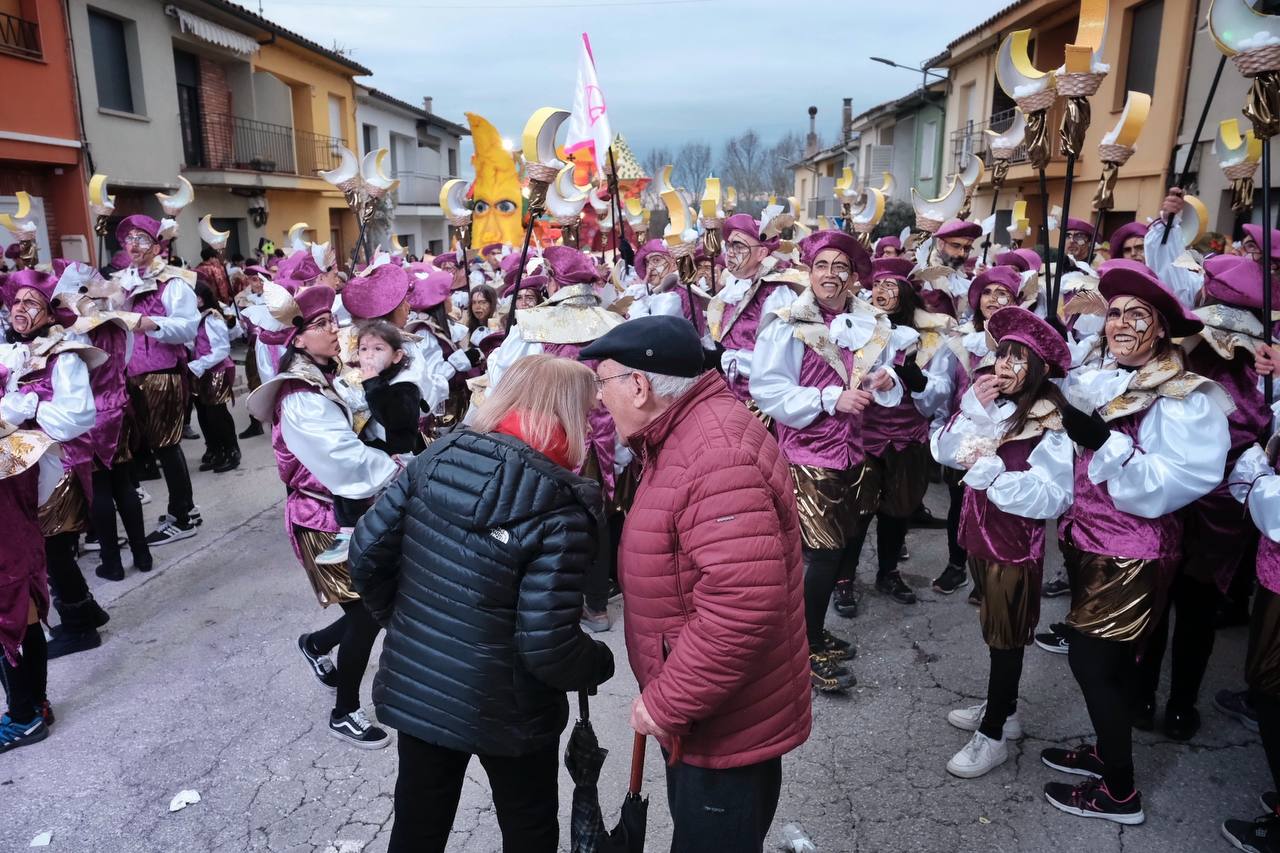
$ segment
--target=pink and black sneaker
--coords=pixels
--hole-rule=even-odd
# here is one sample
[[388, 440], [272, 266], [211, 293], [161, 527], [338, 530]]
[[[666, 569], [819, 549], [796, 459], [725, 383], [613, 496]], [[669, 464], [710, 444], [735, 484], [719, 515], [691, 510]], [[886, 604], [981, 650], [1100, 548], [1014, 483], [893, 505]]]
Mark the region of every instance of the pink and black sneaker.
[[1126, 825], [1138, 825], [1145, 821], [1140, 794], [1136, 789], [1123, 799], [1114, 798], [1102, 780], [1091, 778], [1073, 786], [1067, 783], [1047, 783], [1044, 790], [1047, 801], [1061, 811], [1081, 817], [1098, 818]]

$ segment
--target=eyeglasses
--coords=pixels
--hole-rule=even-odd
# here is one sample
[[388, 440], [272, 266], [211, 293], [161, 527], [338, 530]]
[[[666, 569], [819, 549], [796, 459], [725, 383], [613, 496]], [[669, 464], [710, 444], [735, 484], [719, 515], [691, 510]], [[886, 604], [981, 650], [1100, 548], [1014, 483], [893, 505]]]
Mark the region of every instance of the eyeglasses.
[[339, 327], [337, 320], [331, 315], [327, 315], [318, 319], [305, 326], [305, 331], [333, 328], [335, 329]]
[[134, 246], [145, 249], [150, 248], [155, 245], [155, 241], [147, 234], [138, 232], [134, 232], [127, 235], [124, 239], [123, 244], [127, 246]]
[[594, 380], [598, 389], [602, 389], [605, 383], [612, 380], [632, 375], [636, 371], [630, 371], [606, 377], [598, 377]]
[[1068, 231], [1067, 236], [1067, 243], [1084, 243], [1088, 242], [1088, 236], [1085, 232], [1072, 231]]
[[741, 241], [731, 241], [725, 243], [725, 251], [726, 255], [734, 257], [744, 257], [755, 247]]

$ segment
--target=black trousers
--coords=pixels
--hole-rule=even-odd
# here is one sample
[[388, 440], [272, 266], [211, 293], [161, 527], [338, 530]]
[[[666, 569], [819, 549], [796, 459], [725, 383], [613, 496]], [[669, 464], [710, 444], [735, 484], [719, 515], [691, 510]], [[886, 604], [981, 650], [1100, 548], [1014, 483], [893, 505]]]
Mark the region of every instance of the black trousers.
[[948, 484], [949, 498], [949, 506], [947, 520], [948, 559], [949, 564], [963, 569], [967, 563], [967, 554], [965, 550], [959, 543], [959, 527], [962, 511], [965, 486], [961, 483]]
[[42, 627], [38, 622], [28, 626], [22, 645], [22, 654], [16, 666], [10, 663], [4, 654], [0, 653], [0, 677], [8, 700], [8, 713], [15, 722], [28, 723], [40, 713], [41, 704], [47, 699], [47, 646]]
[[1180, 711], [1196, 707], [1200, 687], [1214, 647], [1216, 614], [1221, 597], [1215, 584], [1194, 579], [1181, 572], [1175, 579], [1162, 618], [1155, 628], [1139, 666], [1141, 674], [1139, 700], [1154, 699], [1159, 683], [1161, 668], [1168, 640], [1171, 611], [1176, 612], [1172, 637], [1171, 674], [1168, 706]]
[[[398, 738], [399, 767], [394, 796], [394, 823], [387, 853], [441, 853], [446, 850], [471, 754], [439, 747], [400, 731]], [[553, 743], [534, 753], [517, 757], [478, 756], [489, 780], [505, 853], [556, 853], [559, 838], [558, 799], [559, 744]]]
[[208, 450], [212, 453], [227, 453], [239, 451], [237, 434], [233, 418], [225, 403], [214, 405], [207, 405], [196, 399], [195, 404], [196, 415]]
[[93, 496], [91, 510], [91, 521], [100, 544], [100, 560], [106, 567], [119, 568], [121, 564], [116, 521], [117, 511], [122, 521], [136, 567], [149, 568], [153, 563], [146, 540], [147, 535], [141, 504], [136, 492], [136, 483], [130, 464], [118, 464], [110, 469], [100, 469], [93, 472]]
[[334, 715], [340, 716], [356, 710], [360, 707], [360, 686], [369, 661], [373, 645], [381, 628], [361, 600], [342, 603], [343, 615], [324, 629], [311, 633], [309, 641], [311, 651], [327, 655], [336, 645], [338, 649], [336, 668], [337, 679]]
[[154, 453], [160, 464], [169, 494], [167, 513], [185, 525], [189, 520], [190, 513], [194, 507], [191, 479], [184, 453], [180, 443], [158, 450]]
[[726, 853], [759, 853], [762, 849], [779, 802], [782, 774], [780, 757], [747, 766], [723, 769], [706, 769], [681, 763], [666, 769], [668, 801], [673, 820], [672, 853], [706, 853], [711, 850]]
[[1068, 657], [1071, 669], [1082, 691], [1088, 712], [1096, 733], [1098, 755], [1105, 765], [1104, 780], [1113, 795], [1120, 798], [1127, 797], [1134, 787], [1132, 737], [1133, 701], [1136, 693], [1137, 669], [1134, 643], [1104, 640], [1077, 631], [1072, 633]]
[[92, 596], [76, 559], [78, 533], [71, 532], [59, 534], [45, 538], [46, 565], [51, 596], [64, 629], [75, 634], [94, 630], [93, 619], [97, 612], [97, 605]]

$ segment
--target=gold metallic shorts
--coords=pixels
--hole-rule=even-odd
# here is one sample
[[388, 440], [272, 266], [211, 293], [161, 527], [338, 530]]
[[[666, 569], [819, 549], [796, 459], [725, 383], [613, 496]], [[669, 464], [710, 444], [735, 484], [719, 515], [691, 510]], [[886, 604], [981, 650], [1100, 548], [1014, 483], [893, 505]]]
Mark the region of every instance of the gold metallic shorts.
[[1030, 644], [1039, 618], [1042, 574], [1041, 563], [1016, 565], [970, 558], [970, 571], [982, 594], [980, 621], [984, 641], [992, 649], [1013, 649]]
[[1260, 585], [1254, 600], [1245, 669], [1246, 684], [1250, 689], [1272, 697], [1280, 698], [1280, 596]]
[[65, 471], [47, 501], [39, 507], [38, 516], [42, 534], [46, 537], [67, 533], [79, 533], [88, 529], [88, 501], [79, 480], [72, 471]]
[[206, 406], [214, 406], [226, 404], [232, 401], [233, 397], [234, 373], [223, 368], [218, 368], [207, 372], [196, 382], [196, 395], [200, 403]]
[[1100, 639], [1124, 642], [1143, 640], [1161, 616], [1167, 585], [1163, 580], [1164, 568], [1161, 561], [1133, 558], [1121, 558], [1084, 552], [1064, 544], [1062, 548], [1072, 591], [1072, 607], [1065, 620], [1067, 624], [1086, 634]]
[[135, 407], [136, 421], [147, 444], [153, 451], [175, 445], [180, 442], [185, 415], [184, 387], [181, 376], [177, 373], [148, 373], [128, 378], [132, 398]]
[[339, 604], [360, 599], [353, 589], [347, 563], [320, 566], [315, 563], [315, 558], [329, 548], [335, 540], [335, 534], [294, 525], [293, 532], [298, 549], [301, 554], [304, 569], [320, 604], [326, 607], [332, 604]]
[[899, 451], [888, 446], [880, 457], [867, 456], [868, 482], [865, 487], [871, 494], [878, 497], [878, 503], [873, 510], [893, 518], [907, 518], [920, 506], [928, 487], [929, 467], [933, 463], [928, 443], [913, 443]]
[[790, 465], [799, 513], [804, 546], [811, 549], [838, 550], [845, 547], [847, 537], [852, 534], [860, 516], [867, 514], [863, 509], [867, 466], [864, 464], [852, 469], [840, 470], [811, 466]]

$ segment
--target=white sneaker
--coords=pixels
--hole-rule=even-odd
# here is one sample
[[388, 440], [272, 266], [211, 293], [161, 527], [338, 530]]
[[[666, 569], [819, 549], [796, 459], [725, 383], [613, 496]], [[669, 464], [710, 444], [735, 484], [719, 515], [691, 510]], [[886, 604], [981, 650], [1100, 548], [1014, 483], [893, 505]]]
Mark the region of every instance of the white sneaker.
[[984, 775], [1007, 760], [1009, 756], [1005, 740], [993, 740], [979, 732], [975, 732], [967, 744], [947, 763], [946, 768], [949, 773], [961, 778], [976, 778]]
[[152, 499], [150, 495], [143, 487], [139, 486], [135, 490], [139, 499], [140, 505], [146, 505], [151, 503]]
[[[980, 727], [985, 711], [987, 702], [979, 705], [953, 710], [948, 713], [947, 720], [950, 724], [964, 731], [976, 732]], [[1023, 731], [1016, 711], [1005, 720], [1002, 733], [1005, 740], [1023, 738]]]
[[334, 541], [329, 548], [322, 552], [313, 559], [317, 566], [332, 566], [344, 564], [348, 561], [351, 534], [347, 532], [339, 532], [335, 537]]

